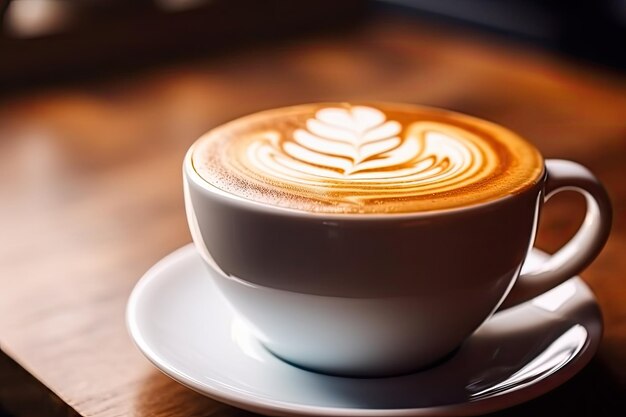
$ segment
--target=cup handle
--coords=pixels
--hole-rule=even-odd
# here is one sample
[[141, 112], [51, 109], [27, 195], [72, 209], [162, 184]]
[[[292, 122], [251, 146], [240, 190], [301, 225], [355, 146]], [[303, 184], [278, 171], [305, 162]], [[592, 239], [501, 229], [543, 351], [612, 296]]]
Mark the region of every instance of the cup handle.
[[612, 218], [612, 209], [607, 192], [595, 176], [585, 167], [572, 161], [552, 159], [545, 162], [547, 174], [544, 191], [544, 204], [552, 195], [565, 190], [574, 190], [585, 196], [587, 209], [583, 223], [577, 232], [562, 248], [552, 255], [536, 270], [521, 274], [499, 309], [508, 308], [531, 299], [553, 288], [579, 273], [597, 257], [607, 240], [611, 226]]

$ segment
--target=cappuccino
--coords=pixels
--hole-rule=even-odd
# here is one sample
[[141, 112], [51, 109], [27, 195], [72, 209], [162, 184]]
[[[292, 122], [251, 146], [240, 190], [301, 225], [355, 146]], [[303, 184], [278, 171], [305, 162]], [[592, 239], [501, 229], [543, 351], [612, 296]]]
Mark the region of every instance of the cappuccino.
[[194, 170], [211, 185], [231, 195], [263, 204], [307, 212], [348, 214], [407, 213], [455, 208], [482, 203], [518, 193], [538, 183], [543, 171], [543, 159], [535, 147], [512, 132], [498, 125], [468, 116], [437, 109], [406, 105], [374, 103], [323, 103], [296, 106], [267, 111], [241, 118], [208, 132], [193, 146], [192, 161]]

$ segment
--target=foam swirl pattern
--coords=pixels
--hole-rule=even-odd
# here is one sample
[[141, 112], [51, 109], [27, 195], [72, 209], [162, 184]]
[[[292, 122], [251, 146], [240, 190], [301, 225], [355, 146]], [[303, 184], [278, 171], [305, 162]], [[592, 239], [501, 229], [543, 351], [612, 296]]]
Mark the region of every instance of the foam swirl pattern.
[[333, 104], [300, 106], [261, 113], [234, 121], [209, 133], [199, 140], [193, 152], [194, 168], [205, 180], [227, 193], [262, 203], [304, 211], [342, 213], [396, 213], [442, 209], [482, 202], [519, 191], [537, 180], [543, 167], [540, 155], [532, 146], [504, 128], [473, 118], [439, 110], [408, 106], [353, 104]]

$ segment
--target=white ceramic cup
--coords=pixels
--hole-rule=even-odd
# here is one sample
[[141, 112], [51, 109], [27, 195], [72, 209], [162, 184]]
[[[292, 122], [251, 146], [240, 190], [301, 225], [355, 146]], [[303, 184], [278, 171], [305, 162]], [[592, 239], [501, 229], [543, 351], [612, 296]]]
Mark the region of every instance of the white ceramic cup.
[[[547, 159], [543, 175], [535, 185], [515, 195], [461, 208], [406, 214], [324, 214], [296, 211], [246, 200], [218, 189], [199, 176], [192, 164], [193, 145], [185, 157], [183, 172], [187, 216], [195, 245], [209, 267], [217, 271], [215, 283], [235, 311], [250, 327], [266, 348], [282, 359], [305, 368], [331, 374], [358, 376], [383, 376], [413, 371], [433, 363], [451, 353], [499, 308], [511, 306], [530, 299], [554, 287], [580, 272], [598, 255], [608, 236], [611, 222], [611, 206], [604, 188], [586, 168], [574, 162]], [[542, 204], [553, 194], [566, 189], [576, 190], [585, 196], [587, 203], [586, 217], [577, 234], [538, 270], [520, 276], [520, 269], [533, 243]]]

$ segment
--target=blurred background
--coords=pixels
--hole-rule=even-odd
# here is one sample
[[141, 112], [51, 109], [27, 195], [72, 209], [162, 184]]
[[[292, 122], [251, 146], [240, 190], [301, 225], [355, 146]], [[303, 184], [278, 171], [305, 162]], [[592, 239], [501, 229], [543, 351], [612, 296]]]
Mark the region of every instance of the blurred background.
[[[232, 118], [268, 108], [315, 101], [383, 100], [423, 104], [467, 113], [508, 126], [536, 144], [545, 156], [572, 159], [589, 166], [607, 187], [615, 206], [614, 231], [605, 250], [583, 276], [597, 295], [607, 326], [598, 357], [582, 379], [518, 415], [552, 407], [572, 416], [591, 409], [590, 415], [618, 415], [610, 411], [624, 405], [626, 373], [626, 185], [626, 0], [567, 1], [557, 0], [301, 0], [0, 0], [0, 350], [0, 412], [21, 416], [10, 403], [18, 397], [25, 408], [33, 394], [15, 382], [16, 361], [51, 390], [75, 399], [86, 415], [99, 415], [100, 398], [137, 408], [137, 401], [116, 397], [106, 388], [141, 382], [145, 364], [129, 343], [122, 319], [127, 296], [140, 275], [161, 256], [190, 241], [184, 216], [180, 169], [185, 150], [205, 131]], [[545, 208], [538, 247], [553, 252], [574, 232], [585, 210], [581, 198], [563, 193]], [[134, 415], [159, 415], [148, 411], [173, 398], [165, 395]], [[152, 399], [152, 384], [140, 388]]]
[[261, 43], [289, 37], [306, 32], [343, 28], [357, 24], [364, 14], [376, 11], [394, 11], [410, 16], [417, 22], [421, 19], [478, 29], [573, 57], [620, 69], [625, 69], [624, 40], [626, 36], [626, 0], [606, 0], [575, 2], [560, 0], [433, 0], [323, 1], [179, 0], [3, 0], [1, 9], [2, 31], [0, 42], [3, 58], [0, 67], [0, 77], [10, 86], [27, 84], [32, 81], [73, 78], [80, 74], [101, 74], [117, 69], [155, 63], [162, 59], [201, 56], [229, 51], [234, 47]]

